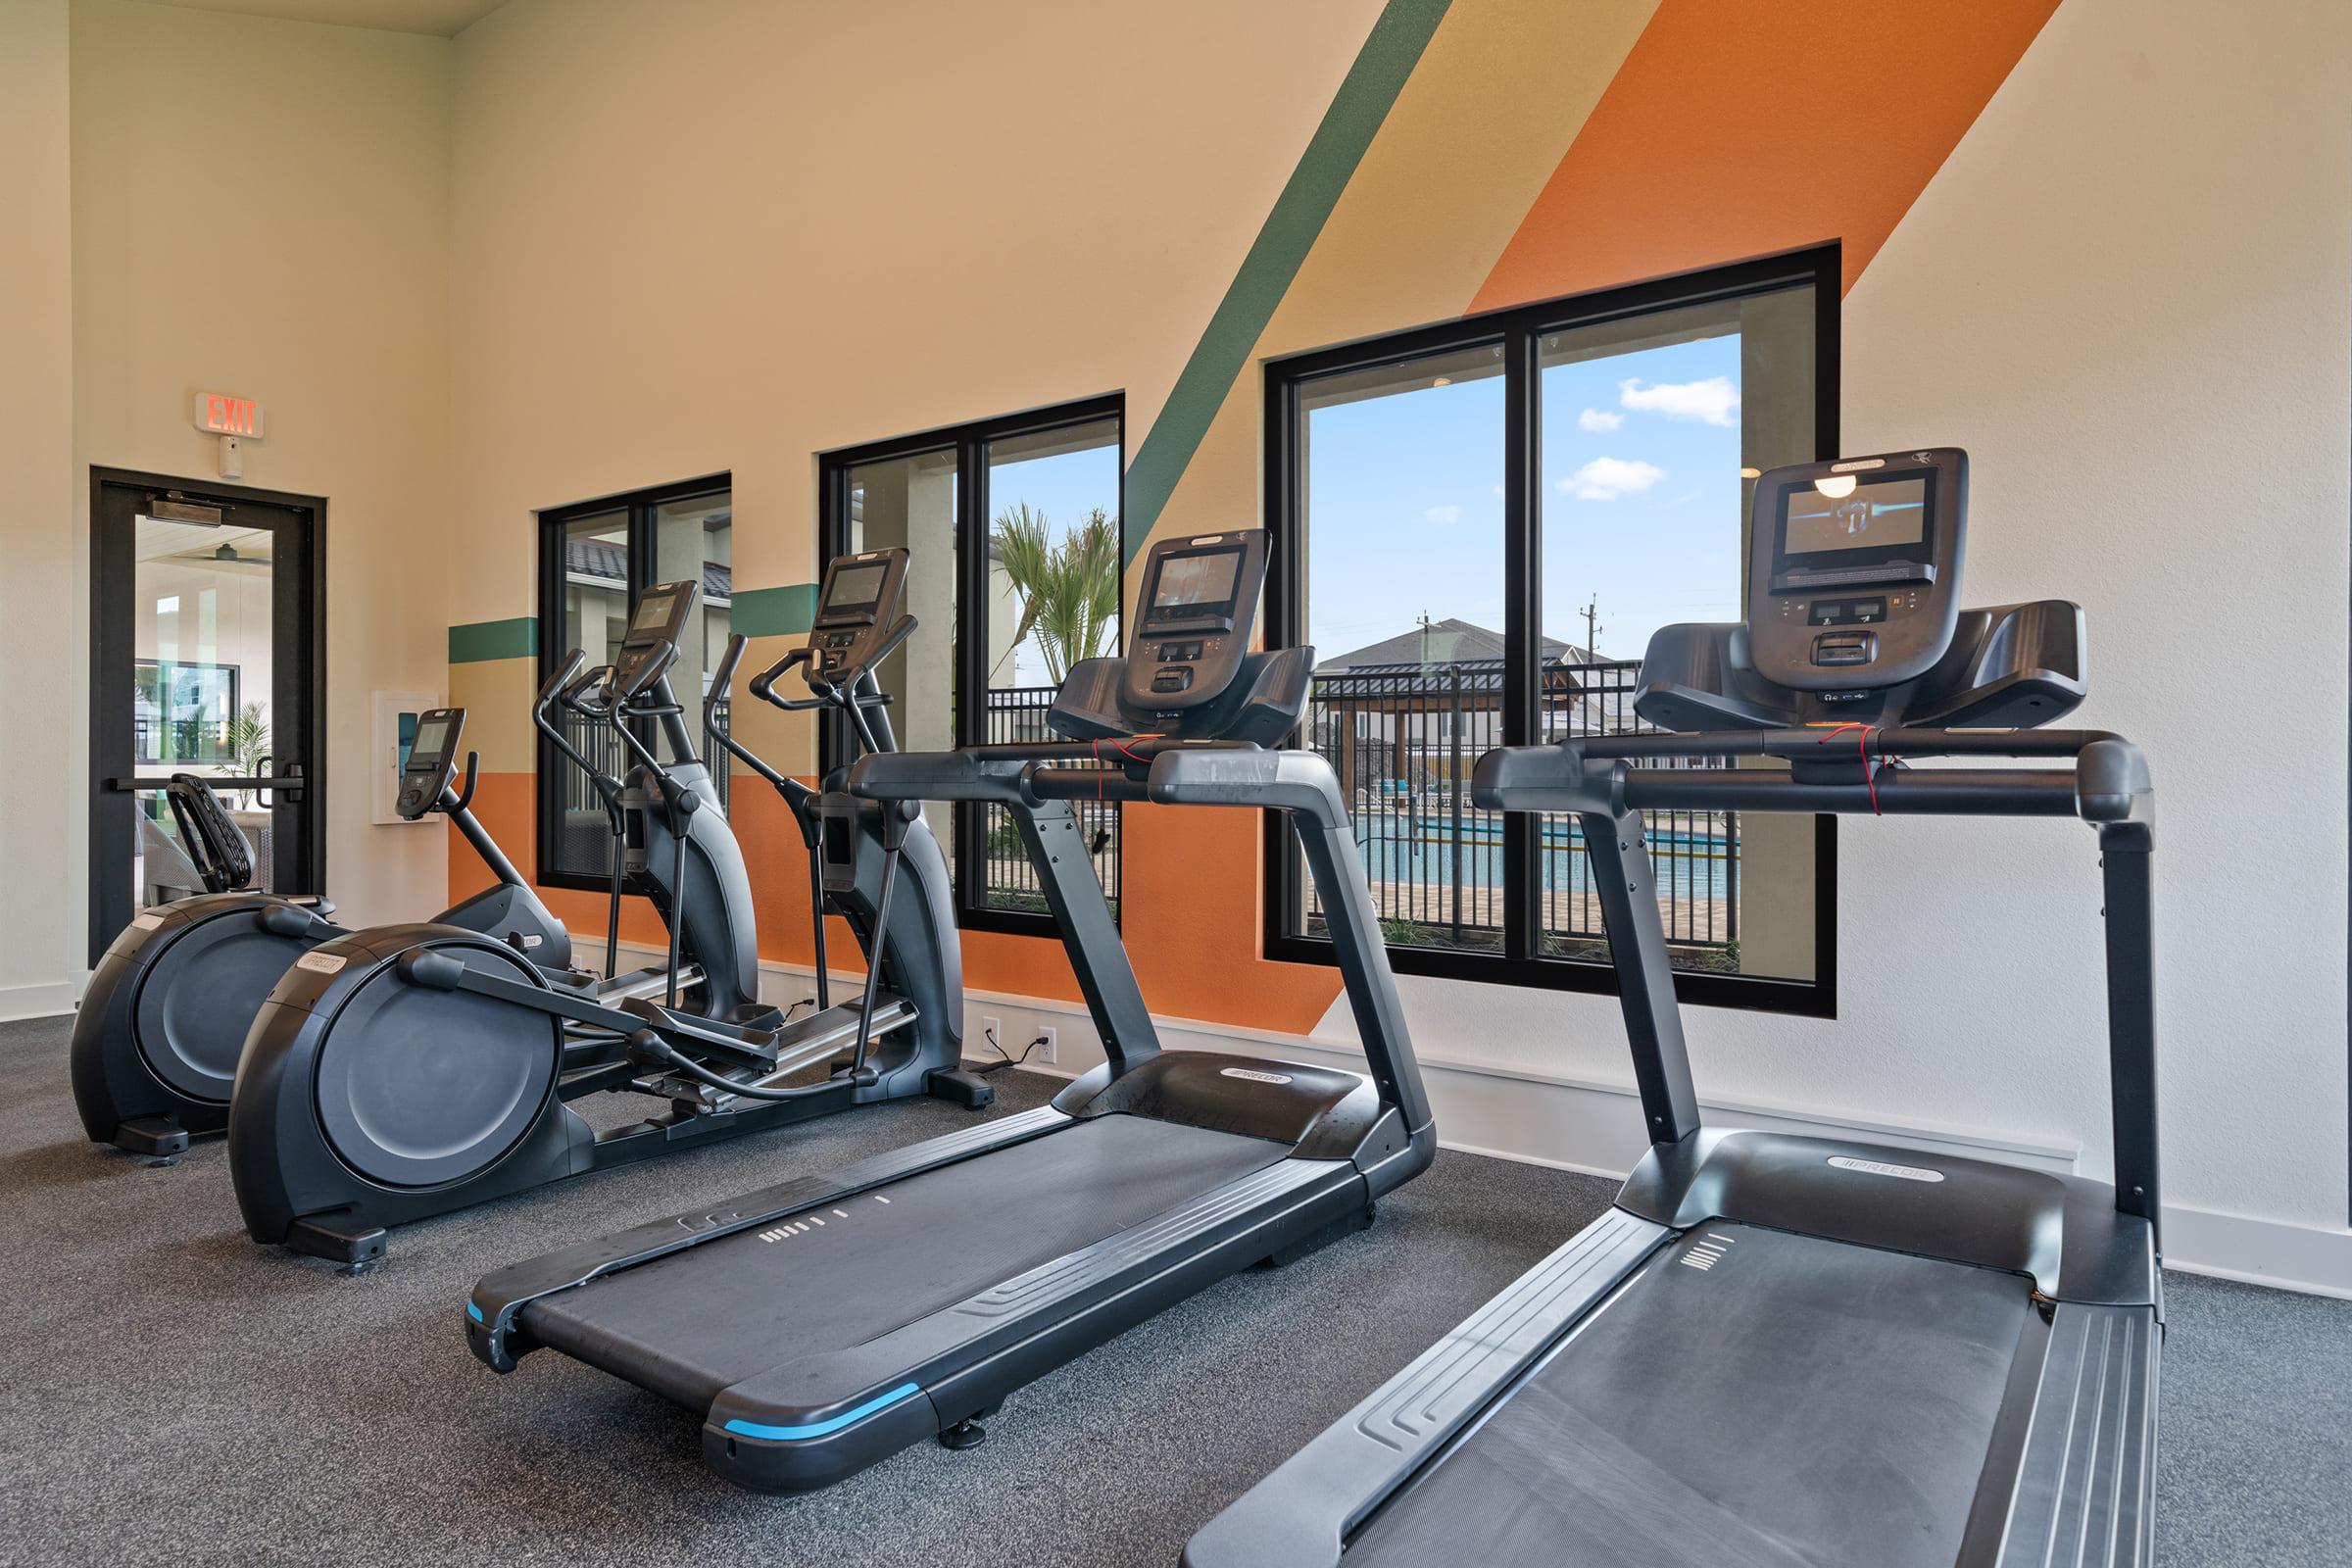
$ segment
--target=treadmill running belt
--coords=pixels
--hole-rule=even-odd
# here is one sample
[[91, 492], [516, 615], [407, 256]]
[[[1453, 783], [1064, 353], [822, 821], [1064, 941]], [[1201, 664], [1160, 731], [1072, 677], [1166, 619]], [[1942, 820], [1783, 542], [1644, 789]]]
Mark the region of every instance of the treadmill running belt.
[[700, 1412], [725, 1388], [783, 1360], [861, 1344], [1289, 1155], [1292, 1145], [1125, 1115], [1109, 1114], [803, 1212], [800, 1228], [778, 1237], [784, 1222], [704, 1244], [528, 1303], [520, 1321], [537, 1340]]
[[1713, 1221], [1668, 1244], [1500, 1403], [1378, 1512], [1346, 1553], [1350, 1568], [1448, 1561], [1609, 1568], [1949, 1568], [1955, 1560], [2030, 1305], [2030, 1281], [2000, 1272]]

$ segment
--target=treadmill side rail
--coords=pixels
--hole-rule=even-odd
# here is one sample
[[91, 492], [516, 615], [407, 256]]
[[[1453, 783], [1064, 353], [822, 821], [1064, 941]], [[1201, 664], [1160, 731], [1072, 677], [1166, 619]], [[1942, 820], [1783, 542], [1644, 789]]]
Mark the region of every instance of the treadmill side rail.
[[1474, 1420], [1482, 1410], [1676, 1233], [1614, 1207], [1517, 1280], [1196, 1534], [1182, 1555], [1186, 1568], [1298, 1568], [1341, 1562], [1347, 1535]]
[[2059, 1304], [2052, 1320], [2025, 1446], [1999, 1541], [1969, 1539], [1960, 1556], [1961, 1568], [2032, 1568], [2059, 1561], [2084, 1568], [2142, 1568], [2153, 1559], [2152, 1499], [2162, 1327], [2151, 1308]]

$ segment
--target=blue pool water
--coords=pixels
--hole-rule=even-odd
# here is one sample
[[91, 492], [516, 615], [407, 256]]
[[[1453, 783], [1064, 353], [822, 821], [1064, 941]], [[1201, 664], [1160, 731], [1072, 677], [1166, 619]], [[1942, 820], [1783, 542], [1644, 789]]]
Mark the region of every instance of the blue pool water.
[[[1366, 825], [1358, 823], [1359, 853], [1368, 880], [1377, 883], [1419, 883], [1441, 889], [1455, 882], [1453, 824], [1442, 818], [1410, 824], [1395, 819], [1377, 825], [1383, 836], [1368, 836]], [[1707, 900], [1728, 897], [1732, 847], [1721, 833], [1658, 830], [1649, 833], [1648, 843], [1660, 890], [1688, 899]], [[1573, 822], [1545, 822], [1540, 860], [1544, 889], [1584, 893], [1589, 888], [1590, 863], [1583, 852], [1583, 836]], [[1499, 886], [1502, 875], [1502, 835], [1498, 822], [1483, 819], [1462, 823], [1459, 880], [1464, 887]]]

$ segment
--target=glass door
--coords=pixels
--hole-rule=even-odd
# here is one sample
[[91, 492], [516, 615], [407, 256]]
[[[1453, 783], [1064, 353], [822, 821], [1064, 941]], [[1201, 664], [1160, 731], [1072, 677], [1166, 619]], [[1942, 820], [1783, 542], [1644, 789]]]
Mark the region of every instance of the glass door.
[[100, 471], [93, 493], [92, 770], [90, 953], [91, 962], [141, 909], [207, 890], [202, 870], [213, 858], [186, 844], [165, 789], [174, 775], [193, 775], [210, 787], [246, 842], [253, 889], [282, 892], [318, 891], [323, 859], [317, 727], [323, 663], [317, 524], [323, 504], [309, 499]]

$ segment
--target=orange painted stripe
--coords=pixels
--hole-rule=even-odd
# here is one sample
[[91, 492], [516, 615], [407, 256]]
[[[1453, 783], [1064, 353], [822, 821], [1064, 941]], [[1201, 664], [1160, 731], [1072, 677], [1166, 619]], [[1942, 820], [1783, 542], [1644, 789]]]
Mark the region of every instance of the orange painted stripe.
[[1825, 242], [1841, 240], [1845, 289], [1853, 283], [2053, 13], [2057, 0], [1971, 0], [1965, 4], [1889, 3], [1886, 0], [1664, 0], [1469, 307], [1479, 311], [1594, 289]]

